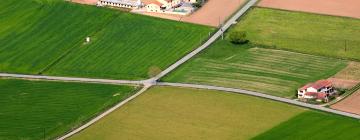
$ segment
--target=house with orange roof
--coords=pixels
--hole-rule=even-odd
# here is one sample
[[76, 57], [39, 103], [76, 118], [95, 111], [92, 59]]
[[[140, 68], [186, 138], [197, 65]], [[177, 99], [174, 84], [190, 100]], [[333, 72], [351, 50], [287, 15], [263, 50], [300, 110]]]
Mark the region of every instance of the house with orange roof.
[[319, 80], [314, 83], [310, 83], [298, 89], [298, 91], [297, 95], [299, 99], [303, 99], [307, 100], [311, 99], [320, 100], [327, 102], [330, 96], [334, 95], [336, 92], [331, 82], [327, 80]]

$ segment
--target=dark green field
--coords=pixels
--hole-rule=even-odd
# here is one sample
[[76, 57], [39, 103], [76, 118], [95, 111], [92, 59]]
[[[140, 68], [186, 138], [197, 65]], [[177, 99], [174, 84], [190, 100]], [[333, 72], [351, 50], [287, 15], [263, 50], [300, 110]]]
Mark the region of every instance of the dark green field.
[[303, 54], [279, 50], [253, 47], [252, 45], [245, 45], [241, 46], [235, 45], [225, 40], [226, 41], [218, 41], [209, 48], [193, 59], [179, 68], [163, 79], [164, 81], [206, 84], [229, 87], [239, 88], [262, 92], [268, 94], [284, 97], [294, 97], [297, 89], [306, 83], [315, 81], [321, 79], [327, 78], [335, 74], [346, 66], [346, 61], [326, 57]]
[[360, 139], [360, 121], [355, 119], [329, 114], [312, 111], [310, 112], [306, 112], [299, 115], [285, 122], [252, 139], [255, 140], [305, 140], [303, 139], [310, 140], [356, 140]]
[[[123, 79], [144, 79], [157, 72], [164, 69], [182, 56], [198, 46], [212, 29], [208, 27], [149, 17], [131, 14], [111, 9], [67, 3], [62, 1], [55, 2], [54, 0], [47, 1], [43, 0], [34, 0], [22, 1], [4, 0], [0, 6], [1, 19], [0, 28], [0, 72], [35, 74], [42, 73], [52, 75]], [[90, 35], [92, 42], [89, 44], [84, 44], [85, 38]]]
[[15, 139], [33, 140], [44, 139], [51, 139], [61, 135], [73, 128], [78, 126], [105, 109], [125, 99], [134, 93], [136, 89], [135, 87], [108, 85], [71, 83], [53, 82], [28, 81], [22, 80], [14, 80], [0, 79], [0, 140]]
[[360, 19], [356, 19], [321, 15], [297, 12], [293, 12], [262, 8], [254, 8], [235, 26], [233, 30], [246, 31], [250, 40], [254, 43], [275, 47], [281, 49], [326, 56], [350, 59], [360, 61]]

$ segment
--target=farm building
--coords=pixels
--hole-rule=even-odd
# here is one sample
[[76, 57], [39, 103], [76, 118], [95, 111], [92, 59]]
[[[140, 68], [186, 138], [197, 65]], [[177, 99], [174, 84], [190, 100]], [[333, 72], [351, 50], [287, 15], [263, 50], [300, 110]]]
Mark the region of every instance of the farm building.
[[299, 99], [313, 99], [327, 101], [329, 96], [331, 96], [336, 93], [335, 92], [334, 87], [333, 87], [331, 82], [327, 80], [320, 80], [314, 83], [310, 83], [298, 89], [298, 94], [297, 94]]
[[115, 7], [128, 8], [137, 8], [142, 6], [142, 4], [141, 0], [99, 0], [98, 3], [98, 5], [103, 6], [111, 6]]

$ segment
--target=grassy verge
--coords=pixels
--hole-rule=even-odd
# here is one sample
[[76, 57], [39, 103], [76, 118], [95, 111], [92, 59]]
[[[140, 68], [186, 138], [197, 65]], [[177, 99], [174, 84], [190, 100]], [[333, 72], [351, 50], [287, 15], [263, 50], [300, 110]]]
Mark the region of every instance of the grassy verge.
[[109, 85], [93, 84], [70, 83], [56, 82], [28, 81], [22, 80], [0, 79], [0, 105], [0, 139], [52, 139], [70, 130], [79, 126], [90, 119], [95, 116], [100, 112], [120, 101], [125, 99], [134, 93], [136, 89], [135, 87]]
[[172, 82], [179, 82], [205, 84], [246, 89], [283, 97], [293, 97], [297, 88], [309, 82], [312, 82], [321, 79], [327, 78], [335, 74], [346, 66], [346, 61], [324, 57], [297, 53], [285, 51], [253, 47], [251, 44], [241, 46], [235, 45], [225, 40], [223, 41], [218, 41], [209, 48], [196, 57], [173, 72], [161, 80]]
[[235, 26], [233, 30], [246, 31], [250, 40], [255, 43], [274, 47], [276, 48], [312, 54], [355, 60], [360, 61], [360, 38], [357, 36], [360, 36], [360, 20], [356, 19], [320, 15], [298, 12], [293, 12], [278, 10], [263, 8], [254, 8]]
[[257, 135], [299, 114], [305, 110], [298, 107], [263, 99], [236, 94], [231, 94], [217, 91], [201, 90], [183, 88], [161, 87], [154, 87], [120, 109], [117, 110], [94, 125], [74, 136], [70, 138], [74, 140], [81, 139], [136, 139], [140, 140], [157, 139], [180, 139], [212, 139], [216, 140], [223, 139], [248, 139]]

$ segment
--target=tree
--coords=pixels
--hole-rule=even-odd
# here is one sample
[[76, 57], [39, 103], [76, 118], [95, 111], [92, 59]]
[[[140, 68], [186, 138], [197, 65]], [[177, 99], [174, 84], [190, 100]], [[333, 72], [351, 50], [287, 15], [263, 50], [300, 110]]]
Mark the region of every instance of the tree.
[[248, 42], [246, 32], [242, 31], [233, 31], [232, 33], [231, 31], [229, 37], [231, 42], [235, 44], [244, 44]]

